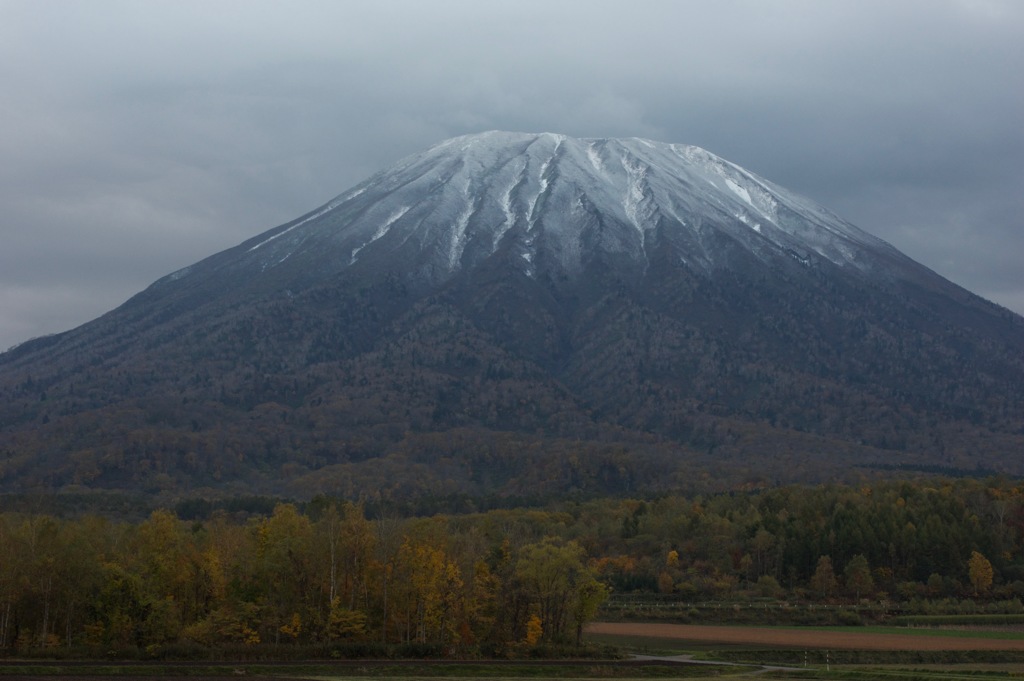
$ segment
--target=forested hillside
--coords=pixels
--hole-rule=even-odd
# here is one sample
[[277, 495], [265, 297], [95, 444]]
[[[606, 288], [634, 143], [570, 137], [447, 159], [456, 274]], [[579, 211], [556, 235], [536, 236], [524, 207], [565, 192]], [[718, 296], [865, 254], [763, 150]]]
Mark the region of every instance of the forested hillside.
[[120, 307], [74, 330], [28, 342], [0, 355], [0, 491], [92, 489], [184, 495], [261, 494], [308, 499], [320, 493], [349, 499], [370, 488], [399, 499], [454, 493], [470, 495], [708, 493], [732, 488], [833, 480], [855, 467], [902, 465], [912, 468], [981, 469], [1024, 476], [1024, 319], [962, 289], [813, 203], [700, 149], [638, 140], [577, 140], [547, 134], [485, 133], [443, 143], [384, 171], [308, 214], [159, 280]]

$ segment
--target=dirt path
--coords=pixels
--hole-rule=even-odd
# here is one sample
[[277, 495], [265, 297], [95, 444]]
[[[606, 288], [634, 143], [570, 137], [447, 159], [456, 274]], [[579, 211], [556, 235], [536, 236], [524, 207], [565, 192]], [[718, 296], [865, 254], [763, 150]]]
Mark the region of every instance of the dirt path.
[[1024, 639], [994, 639], [903, 634], [888, 634], [865, 632], [828, 631], [732, 626], [709, 626], [670, 624], [596, 622], [588, 626], [587, 633], [661, 638], [704, 643], [714, 643], [832, 649], [895, 650], [1024, 650]]

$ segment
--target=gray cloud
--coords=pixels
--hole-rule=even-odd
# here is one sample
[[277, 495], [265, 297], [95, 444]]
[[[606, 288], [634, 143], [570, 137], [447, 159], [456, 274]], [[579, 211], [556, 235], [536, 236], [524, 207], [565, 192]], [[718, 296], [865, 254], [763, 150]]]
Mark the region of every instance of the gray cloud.
[[328, 2], [190, 1], [58, 3], [0, 0], [0, 200], [5, 208], [0, 237], [0, 347], [75, 326], [109, 310], [160, 276], [308, 211], [377, 170], [449, 136], [493, 128], [561, 132], [578, 136], [640, 136], [701, 145], [784, 186], [805, 193], [951, 279], [1018, 312], [1024, 312], [1024, 269], [1016, 262], [1024, 251], [1024, 82], [1024, 5], [1014, 0], [840, 1], [609, 2]]

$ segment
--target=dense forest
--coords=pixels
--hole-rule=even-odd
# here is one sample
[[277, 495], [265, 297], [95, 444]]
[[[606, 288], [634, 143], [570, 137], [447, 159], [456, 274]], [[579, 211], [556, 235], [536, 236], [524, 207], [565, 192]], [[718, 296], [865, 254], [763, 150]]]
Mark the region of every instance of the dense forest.
[[[471, 494], [519, 494], [541, 488], [550, 493], [632, 494], [721, 491], [752, 479], [758, 486], [832, 480], [855, 465], [981, 467], [1011, 475], [1024, 474], [1018, 454], [1024, 444], [1024, 332], [1020, 318], [946, 320], [935, 311], [907, 312], [887, 298], [846, 287], [826, 298], [817, 288], [768, 287], [756, 278], [700, 283], [683, 278], [652, 282], [641, 301], [606, 282], [583, 301], [541, 304], [504, 279], [418, 300], [394, 280], [353, 292], [346, 287], [233, 301], [228, 308], [144, 307], [145, 297], [89, 326], [0, 354], [0, 491], [62, 490], [70, 486], [181, 495], [197, 489], [307, 498], [323, 493], [348, 497], [370, 487], [405, 497], [439, 490]], [[169, 327], [148, 318], [180, 314]]]
[[9, 651], [75, 647], [106, 651], [188, 645], [205, 647], [348, 643], [429, 644], [448, 652], [507, 653], [546, 643], [577, 644], [584, 623], [596, 616], [608, 596], [654, 595], [679, 602], [777, 602], [867, 604], [973, 603], [1020, 610], [1024, 591], [1024, 486], [1018, 481], [927, 478], [865, 485], [794, 486], [710, 496], [564, 501], [544, 507], [410, 517], [371, 501], [357, 503], [320, 497], [303, 504], [279, 503], [265, 514], [199, 505], [152, 512], [144, 521], [119, 520], [100, 515], [0, 514], [0, 646]]

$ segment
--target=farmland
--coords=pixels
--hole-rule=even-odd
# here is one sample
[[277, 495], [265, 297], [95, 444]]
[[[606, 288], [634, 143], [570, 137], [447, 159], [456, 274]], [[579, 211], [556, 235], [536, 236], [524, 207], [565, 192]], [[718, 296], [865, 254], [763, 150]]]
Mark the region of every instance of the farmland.
[[588, 634], [662, 639], [690, 643], [826, 649], [913, 651], [976, 651], [981, 650], [1024, 651], [1024, 637], [1020, 633], [991, 631], [973, 632], [922, 629], [918, 630], [902, 630], [898, 633], [893, 629], [854, 627], [816, 628], [733, 626], [712, 626], [654, 623], [628, 623], [594, 622], [588, 628]]

